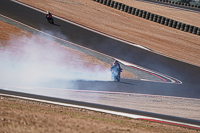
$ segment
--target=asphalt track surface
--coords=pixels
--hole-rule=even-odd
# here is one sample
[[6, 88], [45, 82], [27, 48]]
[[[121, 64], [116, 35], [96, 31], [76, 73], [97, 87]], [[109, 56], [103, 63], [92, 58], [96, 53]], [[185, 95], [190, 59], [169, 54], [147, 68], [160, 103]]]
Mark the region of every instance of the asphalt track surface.
[[120, 83], [110, 82], [107, 83], [103, 82], [93, 82], [79, 81], [80, 89], [85, 88], [83, 89], [92, 90], [94, 86], [102, 86], [104, 83], [104, 87], [97, 89], [100, 91], [113, 91], [120, 92], [137, 93], [157, 95], [172, 96], [192, 98], [200, 99], [200, 67], [196, 66], [179, 61], [138, 48], [117, 40], [112, 39], [107, 37], [85, 29], [66, 22], [55, 18], [55, 25], [50, 25], [46, 22], [45, 15], [42, 13], [8, 0], [0, 0], [0, 14], [2, 14], [32, 27], [42, 31], [51, 31], [51, 34], [58, 37], [63, 39], [67, 39], [72, 42], [105, 54], [144, 67], [173, 77], [178, 79], [182, 81], [182, 84], [170, 84], [154, 82], [139, 81], [133, 80], [124, 80]]

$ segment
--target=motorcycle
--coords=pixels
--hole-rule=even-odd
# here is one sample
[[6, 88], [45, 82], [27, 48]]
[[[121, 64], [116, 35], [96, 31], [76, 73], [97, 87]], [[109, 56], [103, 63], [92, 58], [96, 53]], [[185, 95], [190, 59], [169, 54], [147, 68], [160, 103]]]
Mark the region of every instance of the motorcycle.
[[54, 24], [54, 20], [52, 16], [46, 15], [46, 17], [47, 21], [51, 24]]
[[122, 71], [122, 69], [118, 67], [114, 66], [112, 66], [111, 69], [111, 79], [114, 81], [120, 82], [120, 74]]

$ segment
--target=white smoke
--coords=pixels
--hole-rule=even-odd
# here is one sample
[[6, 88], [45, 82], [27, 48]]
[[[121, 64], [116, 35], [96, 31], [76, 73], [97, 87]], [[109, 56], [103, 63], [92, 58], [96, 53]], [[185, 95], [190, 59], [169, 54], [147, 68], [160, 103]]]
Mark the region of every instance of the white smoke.
[[43, 37], [33, 36], [23, 36], [16, 39], [9, 39], [7, 46], [0, 49], [0, 84], [13, 85], [31, 85], [35, 86], [40, 85], [40, 83], [53, 81], [54, 80], [67, 80], [65, 81], [74, 80], [106, 81], [110, 80], [110, 72], [109, 68], [103, 67], [99, 64], [100, 65], [89, 65], [80, 59], [79, 54], [74, 52], [70, 52], [60, 45], [56, 44], [53, 40], [43, 39]]

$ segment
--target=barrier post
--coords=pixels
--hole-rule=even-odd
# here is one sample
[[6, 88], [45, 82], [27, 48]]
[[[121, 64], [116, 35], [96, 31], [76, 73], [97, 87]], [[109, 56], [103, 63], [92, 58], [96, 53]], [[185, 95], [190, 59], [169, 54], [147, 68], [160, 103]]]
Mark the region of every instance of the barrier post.
[[154, 15], [153, 20], [155, 22], [157, 22], [158, 15]]
[[152, 21], [153, 21], [154, 14], [150, 13], [150, 15], [149, 20]]
[[142, 18], [145, 18], [147, 13], [146, 11], [143, 11]]
[[149, 20], [150, 14], [148, 11], [146, 14], [146, 17], [145, 18]]
[[162, 16], [158, 16], [157, 21], [157, 23], [161, 23], [161, 20]]
[[200, 35], [200, 28], [198, 28], [197, 33], [197, 35]]
[[164, 26], [165, 20], [167, 18], [163, 17], [161, 19], [161, 24], [163, 24]]
[[192, 34], [193, 32], [193, 34], [197, 34], [198, 27], [194, 27], [193, 30]]
[[136, 8], [132, 8], [131, 14], [134, 15], [135, 14]]
[[176, 28], [177, 29], [179, 29], [179, 31], [182, 24], [181, 22], [178, 22]]
[[120, 10], [122, 3], [118, 3], [117, 9]]
[[164, 25], [168, 26], [169, 20], [170, 19], [166, 18], [165, 21]]
[[106, 5], [107, 1], [108, 0], [104, 0], [103, 3], [103, 5]]
[[178, 22], [177, 21], [173, 21], [172, 27], [175, 28], [176, 28]]
[[107, 0], [107, 1], [106, 5], [109, 6], [110, 6], [111, 2], [111, 0]]
[[168, 26], [171, 27], [172, 27], [173, 21], [175, 20], [170, 19], [169, 22]]
[[182, 23], [180, 29], [180, 30], [184, 31], [185, 27], [185, 25], [186, 24]]
[[125, 5], [123, 4], [121, 4], [121, 6], [120, 10], [123, 11], [124, 11], [124, 9]]
[[188, 32], [191, 33], [193, 32], [194, 26], [190, 25], [189, 30]]
[[140, 9], [136, 9], [135, 14], [137, 16], [138, 16]]
[[128, 13], [131, 14], [132, 8], [133, 10], [133, 7], [129, 7], [128, 9]]
[[127, 5], [125, 5], [124, 12], [128, 12], [129, 6]]
[[118, 6], [118, 2], [114, 2], [114, 7], [116, 10]]
[[185, 27], [184, 31], [187, 32], [188, 32], [189, 28], [190, 25], [186, 24]]
[[114, 8], [115, 1], [111, 1], [110, 3], [110, 7]]
[[143, 13], [143, 10], [140, 10], [139, 13], [139, 15], [137, 16], [142, 17]]

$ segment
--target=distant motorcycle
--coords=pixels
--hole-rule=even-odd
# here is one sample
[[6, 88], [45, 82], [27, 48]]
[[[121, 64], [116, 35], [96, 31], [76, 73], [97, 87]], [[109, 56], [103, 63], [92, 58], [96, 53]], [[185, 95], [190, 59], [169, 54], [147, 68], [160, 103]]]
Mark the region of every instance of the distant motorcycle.
[[50, 15], [46, 15], [46, 17], [47, 21], [51, 24], [54, 24], [54, 20], [52, 16]]
[[119, 67], [115, 65], [111, 67], [111, 76], [112, 80], [119, 82], [120, 82], [120, 74], [122, 71], [123, 70]]

